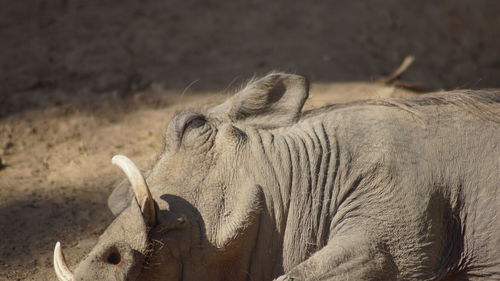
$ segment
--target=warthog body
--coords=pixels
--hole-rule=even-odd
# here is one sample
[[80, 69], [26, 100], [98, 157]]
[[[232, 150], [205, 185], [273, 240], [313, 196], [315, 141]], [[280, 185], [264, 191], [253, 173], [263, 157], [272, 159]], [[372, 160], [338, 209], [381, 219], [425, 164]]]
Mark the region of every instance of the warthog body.
[[334, 105], [305, 112], [301, 110], [308, 94], [308, 82], [300, 76], [276, 73], [252, 82], [226, 102], [203, 113], [183, 112], [174, 117], [166, 131], [164, 148], [145, 178], [153, 196], [144, 191], [132, 201], [128, 185], [119, 186], [110, 197], [110, 206], [118, 217], [101, 237], [96, 247], [80, 264], [73, 275], [63, 266], [56, 250], [56, 269], [63, 280], [163, 280], [167, 281], [194, 280], [255, 280], [453, 280], [500, 279], [500, 94], [491, 91], [461, 92], [421, 97], [405, 100], [365, 101]]

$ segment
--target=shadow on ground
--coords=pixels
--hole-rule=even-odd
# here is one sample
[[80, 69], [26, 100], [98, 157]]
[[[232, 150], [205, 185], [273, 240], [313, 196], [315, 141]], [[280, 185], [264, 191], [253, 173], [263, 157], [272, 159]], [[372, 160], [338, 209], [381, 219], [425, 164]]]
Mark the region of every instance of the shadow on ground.
[[[81, 245], [82, 238], [84, 244], [89, 242], [85, 238], [93, 240], [102, 232], [112, 219], [112, 215], [104, 204], [102, 198], [107, 197], [107, 192], [85, 188], [81, 188], [81, 190], [70, 195], [51, 196], [50, 198], [41, 198], [34, 194], [30, 196], [9, 202], [0, 206], [0, 256], [0, 266], [6, 267], [18, 267], [26, 269], [47, 266], [47, 263], [51, 263], [52, 253], [56, 239], [63, 242], [67, 247], [88, 248], [89, 245]], [[71, 252], [68, 257], [71, 262], [79, 259]]]
[[425, 1], [402, 0], [364, 1], [269, 1], [261, 0], [209, 1], [187, 0], [162, 1], [72, 0], [39, 1], [22, 0], [0, 2], [0, 112], [3, 116], [28, 109], [78, 100], [93, 99], [100, 95], [134, 92], [139, 89], [163, 89], [181, 92], [187, 87], [194, 91], [211, 91], [239, 83], [256, 73], [261, 74], [277, 69], [307, 75], [313, 81], [367, 81], [389, 73], [396, 68], [406, 55], [415, 55], [416, 63], [404, 74], [404, 79], [411, 82], [420, 82], [430, 89], [480, 88], [500, 86], [500, 60], [497, 47], [500, 43], [500, 2], [484, 0], [473, 1], [463, 0]]

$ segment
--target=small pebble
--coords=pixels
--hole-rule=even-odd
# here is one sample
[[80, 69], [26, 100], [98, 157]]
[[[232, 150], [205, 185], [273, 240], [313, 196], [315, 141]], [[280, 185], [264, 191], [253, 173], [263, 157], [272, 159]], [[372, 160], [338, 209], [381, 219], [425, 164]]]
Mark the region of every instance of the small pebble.
[[0, 170], [5, 169], [7, 167], [4, 163], [2, 158], [0, 158]]

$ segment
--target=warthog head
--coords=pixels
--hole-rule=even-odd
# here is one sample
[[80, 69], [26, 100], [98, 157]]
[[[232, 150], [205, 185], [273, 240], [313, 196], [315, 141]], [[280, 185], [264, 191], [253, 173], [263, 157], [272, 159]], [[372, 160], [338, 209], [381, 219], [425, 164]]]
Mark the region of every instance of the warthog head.
[[127, 176], [135, 197], [126, 206], [102, 235], [94, 248], [72, 273], [67, 266], [59, 243], [55, 244], [54, 267], [60, 281], [112, 280], [246, 280], [260, 227], [267, 206], [264, 183], [258, 179], [266, 173], [266, 165], [255, 160], [256, 154], [263, 153], [259, 130], [263, 128], [286, 126], [296, 122], [308, 93], [308, 84], [304, 77], [279, 73], [274, 73], [249, 84], [226, 102], [203, 113], [183, 112], [176, 115], [167, 126], [164, 147], [145, 179], [132, 161], [124, 156], [115, 156], [112, 162], [123, 170]]

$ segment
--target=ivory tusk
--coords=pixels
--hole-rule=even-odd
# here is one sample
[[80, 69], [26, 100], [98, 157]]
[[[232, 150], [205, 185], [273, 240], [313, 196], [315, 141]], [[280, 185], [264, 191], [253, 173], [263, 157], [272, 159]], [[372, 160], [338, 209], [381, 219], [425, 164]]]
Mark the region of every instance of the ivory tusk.
[[73, 275], [71, 271], [69, 269], [66, 263], [66, 261], [64, 255], [62, 251], [60, 242], [57, 242], [55, 246], [54, 253], [54, 267], [57, 277], [60, 281], [72, 281], [73, 279]]
[[[155, 224], [156, 217], [155, 214], [156, 211], [152, 196], [145, 180], [142, 174], [135, 164], [127, 157], [123, 155], [115, 155], [112, 159], [112, 163], [120, 168], [126, 175], [131, 184], [131, 186], [135, 194], [135, 196], [143, 212], [147, 212], [151, 224]], [[147, 210], [143, 209], [147, 207]]]

